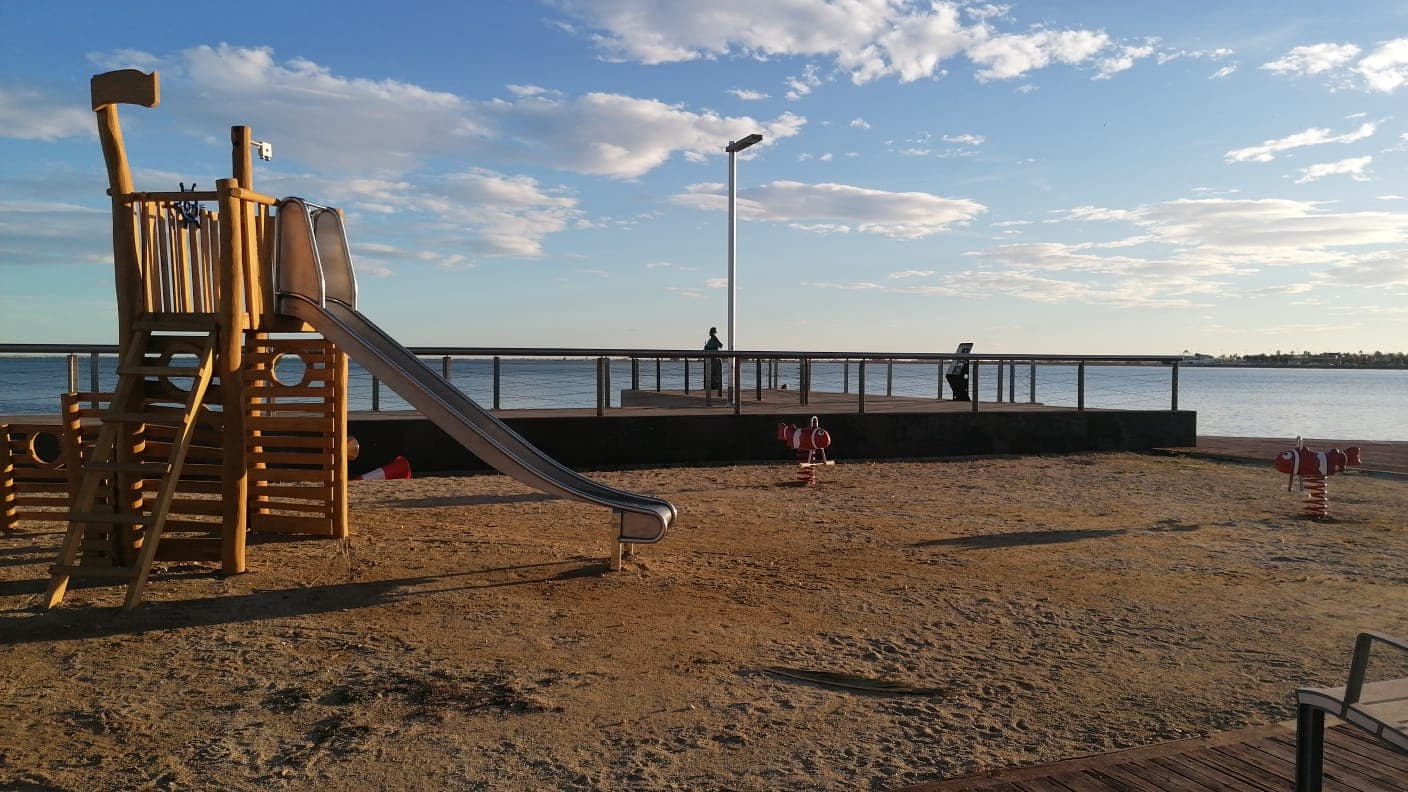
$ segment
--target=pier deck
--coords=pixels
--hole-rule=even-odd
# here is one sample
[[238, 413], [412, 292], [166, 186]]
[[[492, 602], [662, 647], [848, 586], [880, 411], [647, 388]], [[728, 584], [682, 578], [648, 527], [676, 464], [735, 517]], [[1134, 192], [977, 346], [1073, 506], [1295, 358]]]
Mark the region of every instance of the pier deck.
[[[1237, 790], [1241, 792], [1288, 792], [1293, 786], [1296, 745], [1293, 727], [1279, 724], [1068, 760], [1044, 765], [993, 771], [965, 777], [907, 787], [898, 792], [1094, 792], [1207, 792], [1211, 790]], [[1351, 727], [1342, 725], [1325, 729], [1324, 792], [1404, 792], [1408, 785], [1408, 756], [1390, 751]]]

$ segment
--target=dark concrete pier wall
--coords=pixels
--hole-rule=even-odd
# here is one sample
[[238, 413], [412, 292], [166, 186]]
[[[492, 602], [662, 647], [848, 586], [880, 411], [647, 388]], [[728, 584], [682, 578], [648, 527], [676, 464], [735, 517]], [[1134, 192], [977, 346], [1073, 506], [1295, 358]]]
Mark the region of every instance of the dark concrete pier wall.
[[[829, 456], [837, 460], [941, 457], [998, 454], [1045, 454], [1096, 451], [1143, 450], [1196, 444], [1196, 413], [1189, 411], [1044, 410], [1036, 411], [834, 414], [784, 411], [768, 414], [652, 414], [513, 417], [505, 421], [526, 439], [563, 464], [575, 468], [791, 460], [795, 455], [776, 439], [778, 422], [806, 425], [814, 413], [833, 438]], [[376, 467], [399, 455], [407, 456], [416, 472], [483, 470], [487, 466], [432, 423], [416, 415], [362, 415], [352, 417], [348, 432], [360, 442], [361, 456], [351, 464], [354, 475]]]

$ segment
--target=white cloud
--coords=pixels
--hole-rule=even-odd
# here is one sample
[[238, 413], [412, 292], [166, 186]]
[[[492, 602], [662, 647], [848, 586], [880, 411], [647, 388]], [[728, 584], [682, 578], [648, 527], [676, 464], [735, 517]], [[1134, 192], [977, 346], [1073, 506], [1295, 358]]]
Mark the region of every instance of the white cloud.
[[743, 101], [758, 101], [769, 98], [769, 94], [757, 91], [744, 89], [734, 88], [726, 92]]
[[1263, 64], [1260, 68], [1282, 75], [1295, 76], [1322, 76], [1332, 78], [1332, 85], [1339, 87], [1356, 84], [1365, 90], [1381, 93], [1391, 93], [1408, 84], [1408, 36], [1380, 43], [1375, 49], [1356, 61], [1362, 50], [1354, 44], [1324, 43], [1293, 48], [1282, 58]]
[[[817, 223], [846, 226], [861, 232], [903, 239], [918, 239], [966, 224], [987, 208], [970, 199], [953, 199], [920, 192], [890, 192], [840, 184], [808, 184], [792, 181], [775, 181], [740, 193], [737, 204], [739, 216], [747, 220], [802, 224]], [[726, 209], [726, 196], [717, 184], [698, 184], [671, 199], [678, 204], [709, 211]]]
[[1299, 75], [1314, 75], [1324, 73], [1346, 64], [1359, 54], [1360, 48], [1352, 44], [1321, 43], [1313, 45], [1295, 47], [1279, 59], [1263, 64], [1258, 68], [1280, 74]]
[[942, 136], [942, 140], [946, 142], [960, 144], [971, 145], [975, 146], [982, 145], [986, 139], [984, 136], [966, 133], [955, 135], [946, 135]]
[[[410, 258], [462, 269], [468, 256], [537, 258], [543, 255], [545, 239], [579, 225], [585, 217], [576, 199], [558, 187], [547, 187], [532, 178], [502, 174], [485, 169], [420, 176], [416, 181], [268, 174], [261, 182], [273, 193], [315, 196], [348, 212], [351, 236], [381, 239], [409, 236], [417, 241], [399, 243], [395, 255], [398, 260]], [[369, 253], [392, 254], [367, 247]]]
[[838, 290], [859, 291], [877, 290], [882, 288], [880, 285], [872, 282], [855, 282], [847, 283], [825, 282], [814, 282], [804, 281], [800, 284], [805, 287], [832, 289]]
[[211, 117], [225, 117], [233, 105], [262, 138], [275, 141], [282, 161], [292, 160], [318, 169], [363, 172], [408, 173], [437, 157], [531, 163], [567, 171], [626, 179], [639, 177], [678, 155], [696, 161], [723, 154], [719, 141], [760, 130], [768, 142], [798, 134], [806, 119], [786, 113], [770, 121], [691, 110], [651, 99], [601, 92], [569, 97], [547, 87], [511, 85], [511, 99], [471, 99], [393, 80], [374, 80], [342, 76], [303, 58], [279, 62], [270, 48], [240, 48], [223, 44], [216, 47], [198, 46], [162, 59], [164, 103], [194, 131], [206, 134]]
[[1332, 143], [1346, 143], [1358, 141], [1372, 136], [1377, 130], [1377, 122], [1365, 122], [1356, 130], [1336, 136], [1330, 130], [1322, 128], [1313, 128], [1281, 138], [1266, 141], [1258, 145], [1229, 151], [1224, 155], [1227, 163], [1246, 162], [1269, 162], [1274, 160], [1277, 153], [1296, 148]]
[[1348, 175], [1356, 181], [1366, 181], [1370, 178], [1365, 171], [1372, 161], [1372, 156], [1363, 156], [1355, 158], [1349, 158], [1329, 163], [1316, 164], [1301, 169], [1302, 177], [1296, 180], [1297, 184], [1312, 182], [1331, 175]]
[[1408, 286], [1408, 256], [1400, 250], [1361, 257], [1331, 267], [1324, 274], [1322, 280], [1326, 284], [1341, 285], [1346, 284], [1371, 288], [1387, 286]]
[[847, 234], [852, 230], [849, 226], [841, 224], [814, 224], [792, 223], [787, 226], [793, 229], [810, 233], [827, 234]]
[[1408, 83], [1408, 37], [1387, 41], [1357, 63], [1355, 70], [1364, 80], [1369, 89], [1381, 93], [1391, 93]]
[[1111, 44], [1106, 33], [1094, 31], [1052, 31], [1042, 30], [1034, 33], [1001, 35], [978, 42], [967, 49], [968, 57], [981, 67], [977, 74], [979, 80], [1013, 79], [1056, 62], [1072, 65], [1088, 61]]
[[907, 270], [891, 273], [887, 277], [890, 279], [925, 278], [930, 277], [934, 274], [934, 270]]
[[1154, 46], [1152, 41], [1142, 45], [1123, 45], [1118, 48], [1115, 54], [1101, 58], [1097, 65], [1097, 73], [1093, 79], [1100, 80], [1110, 79], [1115, 74], [1132, 68], [1138, 60], [1146, 58], [1154, 54]]
[[849, 126], [853, 128], [866, 129], [870, 129], [871, 125], [862, 118], [858, 117], [853, 119], [849, 122]]
[[1209, 79], [1223, 79], [1228, 77], [1235, 72], [1237, 68], [1236, 64], [1229, 65], [1219, 69], [1209, 76]]
[[562, 92], [552, 89], [550, 89], [539, 86], [510, 84], [506, 86], [510, 92], [517, 96], [541, 96], [545, 95], [560, 96]]
[[1220, 60], [1232, 56], [1235, 52], [1228, 48], [1217, 48], [1204, 50], [1168, 50], [1160, 51], [1156, 56], [1156, 62], [1160, 65], [1182, 58]]
[[809, 64], [805, 66], [802, 74], [788, 79], [786, 83], [789, 89], [785, 95], [788, 100], [794, 101], [810, 94], [814, 88], [821, 84], [817, 66]]
[[76, 264], [107, 264], [110, 268], [112, 259], [110, 207], [94, 208], [63, 201], [0, 198], [0, 261], [7, 265], [30, 265], [57, 266]]
[[70, 102], [44, 95], [40, 91], [0, 86], [0, 137], [49, 141], [78, 136], [95, 136], [96, 124], [94, 113], [83, 102], [83, 97]]
[[[731, 56], [756, 57], [828, 58], [857, 85], [890, 76], [906, 82], [944, 76], [942, 62], [963, 55], [977, 67], [976, 77], [981, 80], [1011, 79], [1055, 63], [1078, 65], [1087, 63], [1113, 44], [1104, 31], [1036, 29], [1019, 33], [999, 31], [995, 25], [1008, 19], [1008, 7], [989, 4], [978, 6], [944, 0], [913, 2], [906, 0], [849, 0], [845, 2], [756, 3], [751, 0], [715, 0], [704, 5], [690, 0], [665, 0], [644, 4], [631, 0], [560, 0], [558, 6], [596, 32], [591, 39], [614, 59], [656, 64]], [[792, 88], [793, 99], [803, 96], [815, 86], [804, 78]]]
[[1202, 199], [1180, 200], [1129, 209], [1078, 207], [1063, 213], [1067, 218], [1130, 223], [1138, 233], [1115, 241], [1074, 243], [1044, 242], [999, 245], [965, 254], [980, 264], [979, 269], [942, 274], [935, 283], [892, 289], [911, 293], [982, 298], [1002, 294], [1040, 302], [1100, 303], [1149, 307], [1198, 305], [1234, 288], [1239, 281], [1270, 267], [1281, 267], [1295, 280], [1241, 293], [1295, 293], [1311, 278], [1323, 287], [1397, 285], [1408, 275], [1402, 250], [1408, 238], [1408, 213], [1328, 211], [1317, 203], [1273, 199], [1251, 200]]

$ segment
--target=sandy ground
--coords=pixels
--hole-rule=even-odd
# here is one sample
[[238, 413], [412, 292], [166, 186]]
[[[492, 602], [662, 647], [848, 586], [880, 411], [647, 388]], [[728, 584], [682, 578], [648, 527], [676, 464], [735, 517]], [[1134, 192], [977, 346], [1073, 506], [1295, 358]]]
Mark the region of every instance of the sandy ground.
[[[354, 484], [353, 541], [261, 541], [250, 548], [251, 573], [225, 579], [193, 565], [164, 568], [137, 613], [118, 615], [118, 587], [77, 587], [55, 612], [33, 608], [60, 534], [46, 523], [0, 539], [0, 789], [55, 789], [887, 789], [989, 768], [1034, 763], [1288, 719], [1296, 684], [1341, 684], [1353, 635], [1364, 628], [1408, 635], [1408, 481], [1347, 473], [1329, 480], [1334, 522], [1311, 522], [1271, 468], [1175, 457], [1115, 455], [838, 464], [813, 488], [796, 488], [789, 464], [617, 471], [594, 474], [610, 484], [670, 497], [683, 516], [663, 543], [642, 548], [620, 573], [602, 573], [608, 515], [600, 509], [542, 497], [497, 474]], [[840, 672], [940, 689], [923, 695], [865, 692], [778, 677], [770, 666]]]

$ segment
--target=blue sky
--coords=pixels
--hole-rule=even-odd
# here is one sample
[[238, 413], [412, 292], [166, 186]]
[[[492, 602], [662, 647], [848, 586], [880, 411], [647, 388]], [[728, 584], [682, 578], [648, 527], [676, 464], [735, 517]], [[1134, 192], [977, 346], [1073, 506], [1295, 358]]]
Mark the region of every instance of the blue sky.
[[739, 158], [738, 348], [943, 352], [965, 339], [992, 353], [1131, 353], [1398, 350], [1408, 347], [1408, 158], [1408, 2], [976, 2], [527, 0], [511, 3], [178, 4], [0, 4], [0, 340], [26, 342], [109, 342], [116, 336], [105, 181], [87, 94], [90, 76], [115, 67], [161, 71], [161, 107], [121, 109], [137, 189], [167, 191], [194, 180], [206, 189], [229, 173], [228, 126], [243, 123], [274, 146], [274, 161], [256, 163], [256, 188], [344, 208], [366, 314], [406, 344], [695, 348], [727, 317], [726, 142], [756, 131], [766, 139]]

